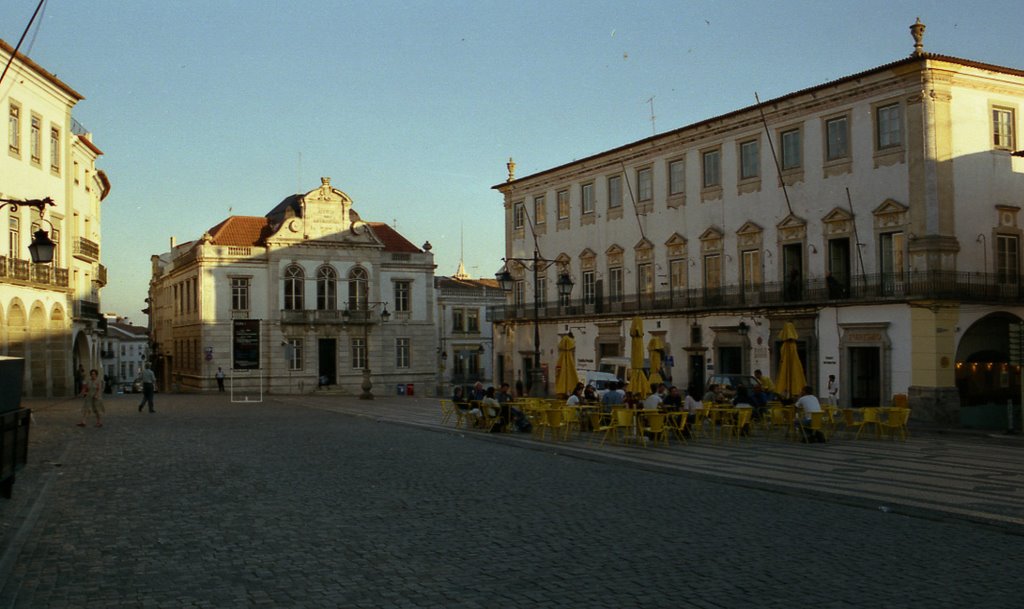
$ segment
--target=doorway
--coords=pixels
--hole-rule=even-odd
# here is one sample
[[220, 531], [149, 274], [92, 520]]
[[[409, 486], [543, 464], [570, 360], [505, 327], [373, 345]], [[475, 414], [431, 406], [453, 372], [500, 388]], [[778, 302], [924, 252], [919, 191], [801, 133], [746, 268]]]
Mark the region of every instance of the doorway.
[[879, 347], [849, 347], [847, 352], [849, 357], [849, 371], [847, 376], [849, 380], [850, 402], [851, 407], [868, 407], [884, 405], [881, 394], [881, 356]]
[[333, 338], [318, 338], [318, 385], [332, 385], [336, 384], [337, 359], [337, 340]]
[[798, 301], [802, 299], [803, 293], [803, 246], [801, 243], [785, 244], [783, 250], [784, 293], [787, 301]]
[[734, 346], [723, 346], [718, 349], [718, 359], [717, 374], [743, 374], [742, 353], [742, 347]]
[[704, 383], [704, 354], [695, 354], [689, 356], [689, 386], [694, 389], [694, 394], [695, 399], [701, 399], [704, 393], [705, 388]]

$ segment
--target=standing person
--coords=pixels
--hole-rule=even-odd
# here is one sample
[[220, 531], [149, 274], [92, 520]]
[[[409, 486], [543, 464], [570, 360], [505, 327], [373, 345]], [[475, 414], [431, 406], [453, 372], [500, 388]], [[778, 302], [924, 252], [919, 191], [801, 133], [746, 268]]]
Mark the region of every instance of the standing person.
[[838, 406], [838, 398], [840, 389], [839, 384], [834, 374], [828, 375], [827, 391], [830, 405], [834, 407]]
[[224, 381], [225, 376], [221, 367], [218, 367], [215, 377], [216, 378], [219, 392], [225, 392]]
[[91, 412], [96, 416], [96, 427], [103, 427], [101, 416], [104, 412], [104, 407], [101, 394], [103, 385], [98, 376], [98, 371], [95, 369], [91, 369], [89, 379], [83, 382], [81, 393], [81, 397], [84, 399], [81, 414], [81, 419], [77, 426], [82, 427], [86, 426], [85, 419]]
[[143, 385], [143, 399], [138, 408], [141, 413], [144, 405], [148, 404], [150, 413], [155, 412], [154, 405], [155, 375], [147, 362], [141, 374], [141, 378]]

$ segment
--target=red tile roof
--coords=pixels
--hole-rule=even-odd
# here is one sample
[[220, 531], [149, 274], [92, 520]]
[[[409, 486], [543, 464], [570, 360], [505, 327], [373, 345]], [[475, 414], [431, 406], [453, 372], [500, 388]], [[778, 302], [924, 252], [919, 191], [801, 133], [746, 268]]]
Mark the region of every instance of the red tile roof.
[[385, 251], [396, 252], [421, 253], [420, 249], [386, 223], [376, 222], [367, 222], [378, 239], [382, 241], [385, 247]]
[[252, 216], [231, 216], [215, 226], [208, 231], [212, 238], [212, 243], [216, 245], [239, 246], [262, 246], [270, 230], [267, 218]]

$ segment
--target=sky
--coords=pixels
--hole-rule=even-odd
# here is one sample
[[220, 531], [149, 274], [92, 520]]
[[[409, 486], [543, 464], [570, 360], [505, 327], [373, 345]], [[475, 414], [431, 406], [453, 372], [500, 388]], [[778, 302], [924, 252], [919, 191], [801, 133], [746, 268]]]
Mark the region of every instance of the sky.
[[[322, 175], [349, 195], [363, 220], [391, 223], [414, 244], [432, 243], [438, 275], [454, 275], [461, 257], [470, 276], [493, 277], [504, 251], [503, 200], [491, 187], [505, 180], [507, 158], [514, 157], [518, 178], [753, 104], [755, 91], [762, 101], [901, 59], [913, 50], [909, 27], [918, 17], [926, 24], [925, 51], [1024, 69], [1020, 0], [856, 1], [519, 1], [348, 2], [321, 0], [47, 0], [21, 51], [85, 96], [72, 112], [104, 153], [98, 162], [113, 186], [102, 206], [102, 261], [108, 268], [108, 284], [102, 291], [102, 309], [143, 325], [151, 256], [168, 250], [170, 236], [181, 242], [194, 239], [230, 215], [263, 216], [288, 195], [317, 189]], [[0, 37], [15, 46], [39, 0], [6, 0], [0, 4]]]

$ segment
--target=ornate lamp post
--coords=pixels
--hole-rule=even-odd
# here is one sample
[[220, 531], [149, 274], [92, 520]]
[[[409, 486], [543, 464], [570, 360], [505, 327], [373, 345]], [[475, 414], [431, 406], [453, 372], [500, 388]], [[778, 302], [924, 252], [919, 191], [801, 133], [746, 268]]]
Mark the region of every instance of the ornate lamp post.
[[373, 310], [380, 306], [381, 310], [379, 317], [381, 322], [387, 322], [390, 317], [390, 313], [387, 309], [387, 302], [383, 301], [367, 302], [361, 302], [356, 301], [356, 309], [352, 310], [347, 308], [343, 310], [343, 317], [348, 321], [352, 321], [353, 315], [363, 326], [363, 359], [361, 388], [362, 392], [358, 398], [370, 400], [374, 399], [372, 392], [371, 370], [369, 366], [369, 327], [371, 323], [370, 315]]
[[[531, 387], [531, 396], [540, 397], [543, 377], [540, 360], [539, 313], [540, 308], [539, 279], [540, 272], [545, 271], [558, 261], [542, 258], [535, 249], [532, 258], [503, 258], [504, 267], [495, 275], [502, 289], [507, 292], [512, 291], [515, 281], [508, 269], [509, 263], [517, 264], [525, 270], [532, 270], [533, 278], [534, 303], [533, 308], [534, 342], [534, 357], [533, 366], [530, 371]], [[571, 293], [574, 284], [568, 273], [561, 273], [556, 283], [557, 290], [560, 298], [568, 297]]]
[[[32, 262], [40, 264], [47, 264], [52, 262], [56, 244], [48, 237], [48, 232], [41, 228], [33, 234], [33, 240], [28, 247]], [[40, 212], [40, 220], [50, 223], [43, 218], [46, 206], [56, 205], [50, 197], [42, 199], [19, 200], [6, 198], [0, 198], [0, 209], [9, 205], [14, 213], [22, 206], [34, 208]]]

